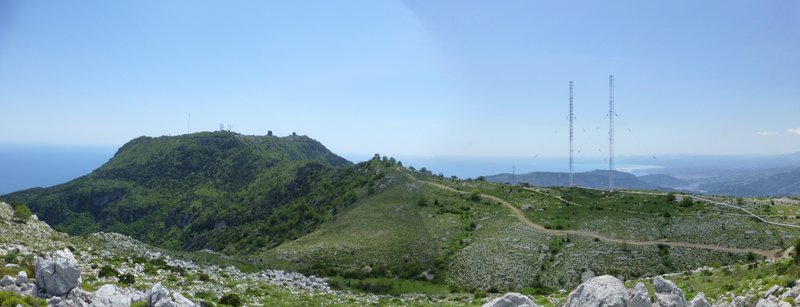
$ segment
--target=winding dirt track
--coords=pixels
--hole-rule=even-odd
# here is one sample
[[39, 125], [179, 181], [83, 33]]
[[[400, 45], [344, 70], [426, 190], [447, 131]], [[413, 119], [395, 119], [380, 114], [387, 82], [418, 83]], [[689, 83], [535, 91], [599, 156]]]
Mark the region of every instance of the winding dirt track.
[[[508, 208], [517, 218], [520, 222], [533, 229], [541, 232], [556, 236], [560, 236], [573, 235], [593, 238], [605, 242], [620, 244], [626, 244], [638, 246], [642, 246], [665, 245], [675, 247], [695, 248], [736, 253], [745, 253], [750, 252], [764, 256], [768, 259], [774, 259], [780, 256], [780, 250], [772, 250], [754, 249], [738, 248], [716, 245], [682, 242], [677, 242], [664, 240], [650, 241], [644, 241], [626, 240], [607, 237], [600, 234], [588, 231], [578, 230], [563, 230], [547, 229], [543, 226], [533, 222], [526, 217], [520, 209], [500, 198], [490, 195], [480, 193], [480, 197], [498, 202]], [[467, 192], [458, 190], [441, 184], [417, 179], [409, 175], [413, 180], [442, 189], [461, 194], [467, 194]]]

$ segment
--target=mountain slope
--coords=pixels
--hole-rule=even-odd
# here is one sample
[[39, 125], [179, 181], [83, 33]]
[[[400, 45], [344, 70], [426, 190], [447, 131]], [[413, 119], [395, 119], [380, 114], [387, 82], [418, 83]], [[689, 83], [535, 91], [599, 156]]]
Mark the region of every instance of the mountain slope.
[[711, 183], [700, 185], [700, 189], [711, 193], [738, 196], [800, 196], [800, 168], [795, 170], [771, 175], [764, 177], [752, 179], [744, 182], [731, 182]]
[[357, 197], [356, 189], [364, 190], [369, 178], [357, 173], [360, 169], [351, 167], [351, 163], [329, 151], [317, 141], [304, 136], [275, 137], [271, 136], [245, 136], [229, 132], [204, 132], [174, 137], [139, 137], [122, 146], [112, 159], [90, 174], [58, 186], [25, 190], [0, 197], [8, 203], [26, 203], [45, 221], [58, 229], [74, 234], [84, 234], [101, 230], [128, 234], [144, 241], [171, 248], [198, 249], [207, 248], [232, 251], [247, 250], [275, 244], [301, 235], [332, 216], [336, 210], [353, 202]]
[[636, 177], [641, 181], [654, 185], [669, 188], [675, 188], [675, 189], [683, 187], [688, 184], [684, 181], [679, 179], [668, 175], [660, 174], [653, 174], [649, 175], [645, 175]]

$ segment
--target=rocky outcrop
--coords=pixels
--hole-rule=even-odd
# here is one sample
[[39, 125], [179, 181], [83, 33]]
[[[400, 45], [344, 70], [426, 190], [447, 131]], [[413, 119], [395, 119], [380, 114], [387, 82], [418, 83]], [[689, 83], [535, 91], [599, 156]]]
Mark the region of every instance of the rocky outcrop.
[[691, 307], [711, 307], [711, 306], [706, 299], [704, 293], [700, 292], [690, 301], [688, 306]]
[[198, 306], [176, 291], [170, 295], [170, 291], [164, 287], [160, 283], [156, 283], [143, 297], [142, 301], [147, 303], [148, 306], [159, 307], [194, 307]]
[[66, 249], [56, 251], [52, 257], [42, 258], [38, 258], [35, 265], [36, 282], [40, 296], [44, 297], [65, 295], [81, 284], [81, 272], [73, 255], [70, 250]]
[[687, 306], [687, 302], [683, 293], [673, 282], [665, 279], [659, 276], [654, 279], [655, 298], [655, 302], [653, 306], [666, 307], [683, 307]]
[[634, 288], [628, 290], [628, 307], [651, 307], [652, 305], [647, 288], [641, 282], [636, 284]]
[[537, 305], [528, 297], [519, 293], [508, 293], [500, 297], [494, 299], [484, 304], [482, 307], [537, 307]]
[[102, 307], [126, 306], [130, 306], [132, 301], [131, 297], [121, 292], [115, 285], [111, 284], [106, 284], [101, 287], [94, 293], [93, 306]]
[[605, 306], [610, 307], [624, 307], [628, 306], [628, 293], [623, 284], [620, 280], [612, 276], [604, 275], [605, 276], [594, 277], [578, 286], [573, 292], [569, 294], [565, 307]]

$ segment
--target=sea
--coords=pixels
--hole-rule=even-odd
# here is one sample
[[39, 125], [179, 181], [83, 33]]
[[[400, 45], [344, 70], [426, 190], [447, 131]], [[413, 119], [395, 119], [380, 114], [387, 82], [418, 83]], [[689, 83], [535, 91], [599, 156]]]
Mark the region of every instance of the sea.
[[47, 187], [63, 183], [89, 173], [109, 160], [117, 150], [117, 147], [104, 146], [52, 145], [38, 145], [0, 144], [0, 195], [16, 191], [37, 187]]

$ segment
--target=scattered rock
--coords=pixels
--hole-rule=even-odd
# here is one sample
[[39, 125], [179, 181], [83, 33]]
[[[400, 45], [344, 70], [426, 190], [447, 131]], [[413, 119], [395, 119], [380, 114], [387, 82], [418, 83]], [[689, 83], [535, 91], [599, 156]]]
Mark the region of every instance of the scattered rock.
[[8, 286], [13, 285], [15, 284], [15, 280], [11, 277], [9, 276], [5, 276], [1, 279], [0, 280], [0, 287], [4, 287]]
[[759, 299], [755, 307], [779, 307], [777, 298], [773, 296], [769, 296], [768, 298], [764, 299]]
[[36, 281], [39, 291], [46, 295], [55, 296], [60, 296], [69, 293], [81, 284], [81, 272], [73, 255], [70, 250], [66, 249], [56, 251], [53, 257], [42, 258], [38, 258], [36, 262]]
[[129, 306], [131, 303], [131, 297], [127, 295], [120, 293], [118, 289], [115, 285], [111, 284], [106, 284], [101, 287], [94, 293], [93, 306], [102, 307], [125, 306]]
[[494, 299], [484, 304], [482, 307], [537, 307], [537, 305], [528, 297], [519, 293], [508, 293], [500, 297]]
[[17, 276], [15, 282], [16, 285], [21, 287], [23, 284], [27, 284], [28, 283], [28, 279], [27, 274], [25, 271], [20, 271]]
[[704, 293], [700, 292], [690, 301], [688, 306], [691, 307], [711, 307], [711, 306], [706, 299]]
[[687, 302], [683, 293], [673, 282], [665, 279], [659, 276], [654, 279], [655, 296], [655, 302], [653, 306], [666, 307], [683, 307], [687, 306]]
[[193, 307], [198, 306], [189, 300], [179, 293], [175, 291], [172, 295], [173, 300], [177, 306], [182, 307]]
[[579, 285], [573, 292], [569, 294], [565, 307], [601, 306], [616, 307], [625, 307], [628, 302], [628, 293], [621, 281], [613, 276], [605, 275], [603, 276], [595, 277]]
[[651, 307], [652, 305], [647, 288], [641, 282], [636, 284], [634, 288], [628, 290], [628, 307]]
[[779, 290], [781, 289], [781, 287], [777, 285], [773, 285], [772, 287], [765, 292], [764, 297], [768, 297], [774, 294]]

